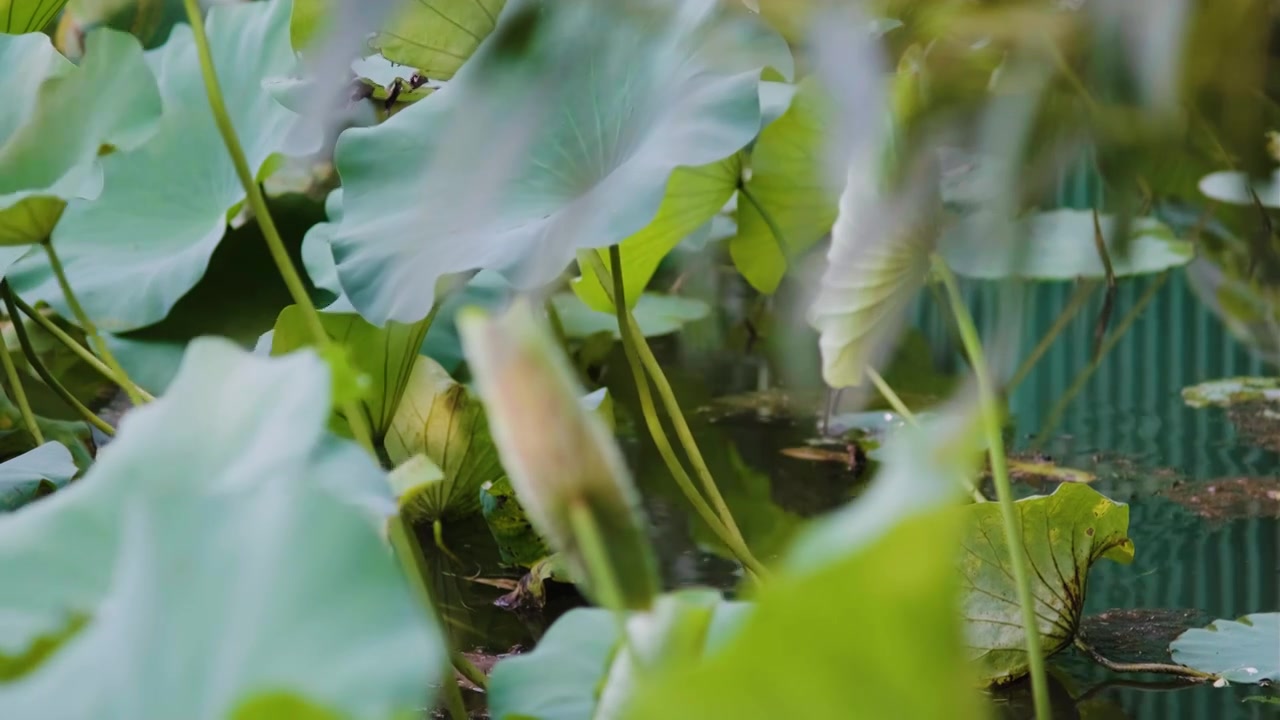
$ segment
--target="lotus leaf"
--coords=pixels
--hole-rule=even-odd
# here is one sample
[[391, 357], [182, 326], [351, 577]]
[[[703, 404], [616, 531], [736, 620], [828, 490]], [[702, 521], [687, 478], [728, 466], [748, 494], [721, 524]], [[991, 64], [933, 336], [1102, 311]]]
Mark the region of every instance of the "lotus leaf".
[[[1129, 506], [1110, 500], [1083, 484], [1067, 483], [1059, 486], [1052, 495], [1028, 497], [1015, 503], [1032, 584], [1038, 630], [1045, 654], [1052, 654], [1073, 642], [1084, 605], [1088, 572], [1092, 564], [1103, 557], [1128, 564], [1134, 556], [1133, 542], [1127, 537]], [[968, 626], [970, 656], [984, 682], [992, 685], [1008, 683], [1026, 674], [1029, 667], [1017, 591], [1010, 568], [1009, 551], [998, 504], [986, 503], [963, 508], [968, 523], [960, 563], [965, 580], [964, 611]]]
[[68, 0], [0, 0], [0, 33], [11, 33], [16, 34], [40, 32], [54, 19]]
[[[710, 308], [699, 299], [653, 293], [644, 293], [638, 298], [633, 310], [633, 316], [642, 334], [648, 337], [664, 335], [679, 331], [684, 325], [707, 317]], [[570, 293], [558, 293], [550, 299], [559, 317], [566, 335], [571, 338], [585, 338], [597, 333], [608, 332], [616, 339], [620, 336], [616, 317], [612, 311], [603, 312], [590, 308], [578, 297]]]
[[16, 509], [38, 497], [50, 494], [70, 481], [78, 471], [69, 450], [59, 442], [48, 442], [0, 464], [0, 513]]
[[[496, 29], [445, 87], [372, 128], [354, 128], [342, 133], [335, 160], [344, 182], [341, 217], [332, 229], [331, 242], [343, 291], [360, 314], [378, 326], [389, 319], [411, 322], [426, 315], [433, 303], [436, 277], [484, 267], [501, 271], [522, 288], [545, 284], [565, 269], [577, 249], [613, 245], [642, 230], [656, 217], [672, 173], [680, 166], [699, 167], [725, 159], [750, 142], [760, 128], [759, 78], [765, 66], [791, 72], [791, 58], [782, 40], [749, 17], [712, 0], [546, 4], [533, 0], [514, 0], [506, 5]], [[627, 16], [644, 8], [645, 23]]]
[[265, 692], [287, 693], [342, 717], [380, 719], [421, 706], [423, 676], [443, 663], [438, 631], [429, 625], [380, 538], [378, 529], [392, 506], [381, 471], [360, 449], [325, 432], [330, 382], [325, 364], [308, 351], [281, 358], [257, 358], [224, 340], [208, 338], [193, 342], [168, 395], [130, 413], [85, 479], [19, 512], [0, 517], [0, 573], [10, 581], [0, 586], [0, 654], [20, 654], [34, 642], [78, 628], [41, 662], [0, 687], [0, 713], [3, 717], [168, 719], [226, 717]]
[[1201, 671], [1216, 674], [1232, 682], [1243, 683], [1280, 682], [1280, 612], [1247, 614], [1238, 620], [1216, 620], [1205, 628], [1194, 628], [1186, 631], [1170, 644], [1173, 660]]

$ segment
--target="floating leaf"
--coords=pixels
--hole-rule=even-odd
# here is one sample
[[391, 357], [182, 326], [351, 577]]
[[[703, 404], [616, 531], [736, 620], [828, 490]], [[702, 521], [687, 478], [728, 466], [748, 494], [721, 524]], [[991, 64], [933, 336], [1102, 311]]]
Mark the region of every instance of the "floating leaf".
[[14, 34], [33, 33], [41, 31], [54, 19], [68, 0], [0, 0], [0, 33], [10, 33]]
[[494, 29], [507, 0], [423, 0], [416, 2], [402, 3], [400, 11], [394, 15], [386, 27], [372, 38], [371, 45], [392, 62], [413, 67], [433, 79], [446, 80], [452, 77]]
[[[647, 609], [657, 593], [657, 568], [646, 533], [638, 495], [617, 444], [601, 418], [581, 405], [582, 394], [564, 354], [523, 300], [498, 320], [488, 319], [477, 311], [460, 320], [467, 360], [491, 423], [493, 437], [513, 486], [536, 529], [565, 557], [570, 572], [598, 602], [619, 603], [631, 609]], [[614, 578], [608, 583], [599, 578], [581, 543], [599, 541], [592, 552], [603, 551]], [[589, 517], [597, 537], [582, 540], [579, 530]], [[617, 586], [620, 598], [600, 597], [611, 586]]]
[[836, 218], [837, 197], [833, 194], [827, 181], [824, 154], [828, 148], [824, 131], [826, 112], [824, 91], [816, 78], [810, 77], [800, 82], [789, 109], [761, 132], [751, 151], [751, 174], [739, 199], [737, 218], [738, 234], [729, 241], [729, 250], [735, 265], [749, 283], [763, 294], [775, 292], [792, 258], [809, 249], [830, 231]]
[[19, 456], [0, 463], [0, 513], [17, 509], [38, 497], [50, 494], [70, 481], [78, 471], [69, 450], [59, 442], [47, 442], [42, 445]]
[[270, 359], [253, 356], [218, 338], [194, 341], [167, 395], [130, 413], [113, 442], [83, 480], [24, 510], [0, 518], [0, 594], [0, 654], [12, 655], [85, 615], [84, 626], [34, 669], [0, 687], [0, 716], [169, 720], [178, 717], [224, 718], [266, 689], [291, 694], [345, 717], [383, 720], [395, 712], [416, 712], [423, 700], [424, 674], [444, 663], [437, 629], [431, 628], [380, 537], [379, 528], [390, 501], [380, 470], [359, 448], [325, 433], [330, 381], [325, 365], [311, 352]]
[[1231, 682], [1242, 683], [1280, 682], [1280, 612], [1248, 614], [1238, 620], [1219, 619], [1202, 629], [1196, 628], [1187, 630], [1169, 645], [1174, 661], [1201, 671], [1218, 675]]
[[[970, 277], [988, 279], [1015, 277], [1039, 280], [1068, 280], [1106, 277], [1105, 268], [1097, 249], [1093, 214], [1092, 210], [1059, 209], [1034, 214], [1021, 221], [1022, 228], [1009, 233], [995, 234], [979, 230], [990, 226], [982, 211], [966, 217], [944, 234], [939, 243], [939, 252], [956, 273]], [[1115, 235], [1117, 218], [1104, 215], [1099, 220], [1115, 276], [1122, 277], [1154, 273], [1187, 264], [1195, 256], [1192, 243], [1178, 238], [1168, 226], [1152, 217], [1133, 218], [1124, 254], [1119, 251], [1121, 244]]]
[[[410, 322], [425, 316], [433, 303], [435, 279], [443, 275], [482, 268], [501, 270], [522, 287], [543, 285], [561, 273], [579, 248], [606, 247], [634, 235], [655, 219], [674, 169], [707, 165], [733, 155], [753, 138], [760, 128], [759, 72], [768, 65], [790, 74], [791, 59], [784, 42], [753, 19], [712, 0], [543, 4], [529, 0], [514, 0], [506, 6], [497, 28], [447, 86], [375, 127], [346, 130], [336, 148], [336, 164], [344, 183], [342, 215], [332, 230], [331, 241], [343, 290], [360, 314], [377, 325], [389, 319]], [[642, 23], [630, 15], [637, 10], [647, 13]]]
[[421, 495], [409, 517], [437, 519], [446, 515], [465, 515], [480, 512], [479, 492], [482, 485], [503, 477], [505, 473], [492, 438], [482, 404], [465, 386], [455, 381], [440, 365], [430, 358], [417, 355], [404, 387], [404, 391], [388, 429], [385, 444], [388, 456], [394, 464], [402, 463], [419, 454], [423, 454], [440, 469], [444, 477], [431, 493]]
[[6, 69], [0, 77], [0, 245], [24, 245], [47, 240], [69, 199], [98, 197], [103, 185], [99, 148], [109, 145], [119, 151], [132, 150], [151, 137], [161, 113], [160, 95], [137, 40], [124, 33], [102, 28], [86, 36], [86, 55], [78, 68], [57, 52], [44, 34], [0, 35], [0, 66]]
[[1280, 401], [1280, 378], [1262, 377], [1235, 377], [1205, 382], [1182, 390], [1183, 401], [1189, 406], [1195, 408], [1202, 408], [1210, 406], [1227, 407], [1238, 404], [1259, 401]]
[[1250, 193], [1251, 189], [1263, 207], [1280, 209], [1280, 172], [1276, 172], [1265, 181], [1250, 181], [1243, 172], [1233, 171], [1221, 171], [1204, 176], [1199, 183], [1199, 189], [1207, 198], [1232, 205], [1253, 206], [1254, 200]]
[[[1127, 535], [1129, 506], [1108, 499], [1085, 485], [1065, 482], [1050, 495], [1025, 498], [1015, 504], [1022, 532], [1042, 647], [1047, 656], [1057, 652], [1072, 642], [1084, 606], [1088, 569], [1102, 557], [1126, 564], [1133, 559], [1134, 545]], [[960, 565], [966, 584], [964, 604], [971, 658], [986, 685], [1005, 684], [1026, 674], [1029, 667], [1017, 591], [1009, 565], [1009, 550], [998, 503], [984, 503], [963, 508], [968, 524]]]
[[1022, 459], [1009, 457], [1006, 461], [1010, 478], [1018, 481], [1035, 483], [1054, 482], [1093, 483], [1097, 478], [1091, 473], [1077, 469], [1058, 466], [1052, 460], [1038, 457]]
[[[165, 110], [153, 137], [136, 151], [114, 153], [102, 159], [105, 187], [95, 201], [71, 201], [53, 235], [68, 277], [86, 311], [101, 330], [118, 333], [158, 322], [202, 278], [214, 250], [227, 232], [228, 217], [246, 196], [212, 117], [190, 27], [176, 25], [167, 43], [150, 58], [159, 82]], [[310, 152], [312, 143], [299, 135], [297, 146], [288, 144], [297, 116], [276, 102], [264, 86], [264, 79], [289, 73], [296, 62], [288, 40], [289, 1], [219, 4], [209, 10], [207, 28], [220, 86], [252, 172], [261, 174], [271, 155]], [[43, 256], [30, 255], [9, 272], [12, 286], [26, 298], [47, 301], [64, 316], [70, 316], [59, 287]]]
[[[685, 324], [706, 318], [709, 313], [709, 307], [699, 299], [645, 292], [640, 296], [631, 312], [643, 336], [652, 337], [678, 332]], [[620, 337], [617, 320], [612, 311], [603, 312], [590, 308], [572, 293], [557, 293], [550, 298], [568, 338], [580, 339], [604, 332], [610, 333], [615, 339]]]
[[508, 479], [503, 477], [496, 480], [484, 483], [480, 489], [480, 504], [485, 521], [498, 547], [503, 564], [529, 567], [549, 554], [546, 544], [532, 525]]
[[1280, 480], [1273, 477], [1240, 477], [1236, 478], [1219, 478], [1201, 482], [1182, 482], [1160, 490], [1159, 495], [1187, 508], [1201, 517], [1213, 521], [1225, 521], [1254, 517], [1269, 517], [1280, 518]]

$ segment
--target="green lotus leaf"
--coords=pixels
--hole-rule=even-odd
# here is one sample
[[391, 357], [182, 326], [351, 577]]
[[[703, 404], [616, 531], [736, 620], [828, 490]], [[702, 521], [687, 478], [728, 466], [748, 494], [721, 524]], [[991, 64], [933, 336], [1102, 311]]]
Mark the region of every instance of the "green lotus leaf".
[[[637, 325], [647, 338], [678, 332], [685, 324], [706, 318], [711, 310], [703, 301], [693, 298], [645, 292], [639, 297], [632, 312]], [[558, 293], [552, 296], [551, 301], [568, 338], [585, 338], [600, 332], [610, 333], [615, 339], [620, 337], [617, 320], [612, 310], [602, 312], [589, 307], [573, 293]]]
[[68, 0], [0, 0], [0, 33], [10, 33], [15, 34], [36, 33], [42, 30], [54, 19]]
[[[1096, 247], [1093, 212], [1089, 210], [1058, 209], [1032, 215], [1021, 222], [1022, 230], [1005, 234], [1009, 242], [994, 234], [979, 231], [982, 212], [965, 218], [943, 235], [938, 250], [955, 273], [975, 278], [996, 279], [1015, 277], [1039, 280], [1073, 280], [1080, 277], [1105, 278], [1105, 267]], [[1100, 223], [1115, 276], [1122, 277], [1159, 272], [1188, 263], [1195, 255], [1191, 242], [1179, 239], [1170, 228], [1158, 220], [1149, 217], [1135, 218], [1130, 228], [1127, 252], [1120, 254], [1115, 234], [1116, 218], [1102, 215]], [[1019, 253], [1010, 242], [1025, 244], [1025, 250]]]
[[400, 464], [422, 453], [443, 472], [442, 481], [429, 493], [424, 494], [406, 517], [413, 519], [438, 519], [445, 516], [460, 516], [480, 512], [480, 489], [485, 483], [499, 480], [505, 473], [492, 438], [482, 404], [467, 387], [457, 382], [437, 363], [429, 357], [417, 356], [415, 344], [415, 360], [405, 382], [403, 393], [388, 426], [385, 442], [387, 454], [393, 463]]
[[[156, 323], [200, 280], [214, 251], [226, 233], [229, 213], [244, 201], [244, 191], [213, 121], [189, 25], [176, 26], [167, 43], [149, 58], [159, 80], [165, 111], [151, 140], [133, 152], [116, 152], [102, 160], [106, 188], [95, 201], [71, 201], [55, 231], [53, 241], [58, 249], [70, 281], [90, 317], [103, 331], [120, 332]], [[288, 39], [289, 0], [220, 4], [209, 10], [207, 30], [225, 102], [252, 170], [259, 174], [273, 154], [309, 151], [312, 139], [293, 133], [296, 116], [276, 102], [264, 86], [264, 79], [288, 73], [296, 64]], [[46, 300], [63, 315], [69, 315], [55, 278], [42, 257], [30, 256], [9, 271], [12, 285], [25, 298]]]
[[[481, 268], [501, 270], [522, 288], [545, 284], [564, 270], [577, 249], [613, 245], [640, 231], [656, 217], [673, 170], [722, 161], [750, 142], [760, 128], [759, 78], [764, 67], [777, 67], [790, 74], [791, 60], [783, 40], [748, 16], [709, 0], [677, 2], [545, 3], [538, 0], [514, 0], [505, 7], [497, 29], [446, 86], [375, 127], [346, 130], [338, 142], [335, 163], [343, 179], [342, 216], [332, 231], [331, 242], [343, 290], [359, 313], [375, 325], [392, 319], [409, 323], [426, 315], [433, 302], [436, 277]], [[643, 23], [630, 14], [645, 11]]]
[[1221, 171], [1207, 175], [1200, 180], [1198, 185], [1201, 193], [1213, 200], [1233, 205], [1253, 206], [1254, 200], [1250, 193], [1250, 189], [1264, 208], [1280, 208], [1280, 171], [1274, 173], [1265, 181], [1250, 181], [1245, 173], [1237, 171]]
[[21, 511], [0, 518], [0, 573], [10, 581], [0, 586], [0, 653], [11, 655], [87, 616], [83, 626], [40, 664], [0, 688], [0, 716], [169, 720], [176, 717], [222, 718], [265, 689], [289, 693], [352, 718], [380, 719], [421, 706], [425, 673], [444, 662], [438, 632], [425, 617], [381, 539], [380, 526], [392, 506], [382, 473], [360, 449], [325, 432], [330, 382], [325, 364], [311, 352], [280, 358], [256, 357], [219, 338], [193, 341], [176, 379], [164, 397], [130, 413], [110, 447], [81, 481]]
[[1242, 683], [1280, 682], [1280, 612], [1248, 614], [1238, 620], [1216, 620], [1205, 628], [1193, 628], [1183, 633], [1169, 645], [1174, 661], [1201, 671], [1215, 674], [1231, 682]]
[[49, 494], [62, 487], [74, 477], [78, 471], [70, 452], [65, 446], [57, 442], [48, 442], [38, 447], [0, 464], [0, 513], [17, 509], [38, 497]]
[[373, 37], [371, 44], [392, 62], [416, 68], [430, 78], [444, 80], [451, 78], [494, 29], [507, 0], [421, 0], [416, 2], [405, 2], [384, 28]]
[[533, 527], [508, 479], [504, 477], [481, 485], [479, 497], [482, 513], [497, 546], [503, 563], [518, 566], [528, 567], [548, 556], [550, 552], [545, 542]]
[[827, 179], [824, 154], [828, 148], [825, 130], [826, 100], [823, 87], [811, 76], [800, 82], [789, 109], [777, 120], [762, 131], [751, 152], [751, 173], [738, 202], [738, 234], [729, 242], [729, 250], [735, 265], [749, 283], [762, 293], [771, 294], [776, 290], [792, 258], [814, 246], [831, 229], [836, 217], [837, 197], [832, 193]]
[[[1083, 484], [1069, 483], [1059, 486], [1052, 495], [1025, 498], [1016, 503], [1032, 585], [1037, 623], [1045, 655], [1053, 654], [1072, 643], [1084, 607], [1088, 570], [1102, 557], [1126, 564], [1133, 559], [1134, 547], [1127, 534], [1129, 514], [1127, 505], [1110, 500]], [[991, 685], [1008, 683], [1028, 673], [1029, 666], [1020, 607], [1010, 565], [1010, 554], [998, 503], [972, 505], [963, 509], [968, 524], [960, 565], [965, 580], [964, 613], [968, 626], [970, 655], [984, 683]]]
[[[0, 35], [0, 66], [6, 69], [0, 80], [0, 244], [23, 245], [47, 240], [69, 199], [97, 197], [102, 190], [102, 170], [98, 154], [103, 145], [127, 152], [151, 137], [161, 113], [160, 94], [137, 41], [126, 33], [101, 28], [86, 37], [86, 54], [78, 68], [57, 52], [44, 34]], [[93, 113], [82, 112], [84, 107], [93, 107]]]
[[[634, 307], [662, 260], [683, 240], [705, 225], [719, 212], [735, 191], [741, 171], [741, 157], [736, 153], [728, 159], [697, 168], [678, 168], [671, 174], [665, 195], [654, 219], [639, 232], [620, 242], [624, 289], [628, 306]], [[592, 264], [580, 259], [579, 266], [582, 275], [573, 282], [573, 290], [586, 305], [595, 310], [612, 313], [613, 305], [596, 275]], [[612, 271], [612, 265], [607, 253], [601, 253], [604, 266]], [[603, 279], [612, 291], [612, 276]]]
[[[70, 0], [65, 9], [59, 28], [59, 48], [75, 57], [74, 36], [104, 26], [127, 32], [139, 39], [145, 49], [152, 49], [164, 43], [175, 25], [186, 20], [185, 10], [182, 0]], [[72, 30], [71, 47], [63, 43], [64, 28]]]

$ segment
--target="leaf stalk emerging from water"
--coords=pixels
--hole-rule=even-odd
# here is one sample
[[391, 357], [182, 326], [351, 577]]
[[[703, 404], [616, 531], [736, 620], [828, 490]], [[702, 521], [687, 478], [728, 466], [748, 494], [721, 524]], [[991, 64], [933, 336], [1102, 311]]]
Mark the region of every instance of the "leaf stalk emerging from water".
[[0, 333], [0, 359], [12, 393], [21, 413], [23, 420], [38, 447], [44, 444], [44, 439], [31, 408], [16, 367], [10, 354], [2, 333]]
[[934, 268], [946, 288], [955, 321], [976, 377], [980, 395], [982, 423], [988, 446], [990, 464], [1001, 512], [1003, 528], [1008, 542], [1011, 567], [1016, 585], [1026, 643], [1037, 720], [1052, 720], [1044, 661], [1022, 534], [1013, 498], [1004, 449], [998, 397], [985, 361], [980, 337], [974, 322], [964, 302], [954, 275], [941, 258], [935, 255], [932, 260]]

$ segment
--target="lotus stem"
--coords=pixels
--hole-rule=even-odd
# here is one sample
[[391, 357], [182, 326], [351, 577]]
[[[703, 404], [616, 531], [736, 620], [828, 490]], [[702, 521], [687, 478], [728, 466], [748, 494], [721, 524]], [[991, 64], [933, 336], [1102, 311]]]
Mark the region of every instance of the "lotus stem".
[[453, 667], [457, 670], [460, 675], [475, 685], [483, 690], [487, 690], [488, 684], [488, 679], [487, 675], [467, 659], [460, 651], [454, 650], [451, 654], [451, 659]]
[[50, 265], [74, 318], [84, 331], [94, 349], [114, 375], [134, 406], [140, 406], [146, 402], [140, 393], [138, 387], [133, 383], [101, 337], [95, 325], [84, 310], [73, 291], [51, 241], [46, 240], [41, 243], [47, 255]]
[[1030, 447], [1033, 451], [1041, 448], [1061, 420], [1067, 408], [1075, 397], [1082, 389], [1105, 357], [1123, 336], [1150, 303], [1167, 280], [1169, 271], [1165, 271], [1156, 277], [1131, 309], [1102, 344], [1088, 366], [1081, 371], [1050, 412], [1040, 432], [1032, 442]]
[[18, 406], [24, 422], [37, 447], [44, 444], [44, 439], [31, 408], [24, 388], [2, 333], [0, 333], [0, 359], [16, 403]]
[[[34, 321], [78, 357], [106, 379], [123, 387], [126, 380], [116, 376], [112, 370], [100, 359], [67, 333], [54, 322], [21, 299], [21, 297], [14, 295], [13, 300], [21, 312]], [[135, 386], [136, 390], [145, 401], [149, 402], [155, 400], [154, 396], [139, 386]]]
[[443, 683], [442, 691], [444, 696], [445, 705], [452, 720], [467, 720], [469, 716], [457, 682], [451, 677], [446, 677]]
[[1029, 374], [1065, 328], [1075, 317], [1087, 302], [1097, 282], [1087, 279], [1078, 285], [1064, 308], [1048, 331], [1033, 350], [1021, 364], [1005, 387], [1006, 394], [1010, 394]]
[[1004, 448], [998, 398], [992, 381], [976, 326], [964, 302], [954, 275], [942, 259], [935, 255], [931, 260], [947, 291], [956, 324], [976, 377], [980, 396], [982, 425], [988, 445], [989, 459], [1002, 517], [1003, 527], [1008, 542], [1011, 568], [1016, 586], [1029, 662], [1035, 711], [1037, 720], [1052, 720], [1041, 640], [1036, 623], [1036, 614], [1021, 529], [1014, 504]]
[[[319, 354], [327, 360], [333, 359], [336, 345], [325, 331], [318, 312], [308, 293], [305, 285], [290, 257], [271, 215], [264, 196], [255, 179], [226, 108], [197, 0], [184, 0], [184, 6], [196, 46], [207, 96], [214, 119], [263, 236], [275, 264], [294, 302], [301, 310]], [[354, 400], [343, 402], [341, 408], [357, 441], [376, 459], [377, 454], [372, 441], [372, 432], [368, 420], [360, 411], [359, 403]]]
[[888, 401], [892, 408], [910, 424], [914, 427], [918, 427], [918, 422], [914, 414], [885, 380], [874, 368], [867, 366], [866, 374], [881, 395]]
[[[651, 438], [673, 478], [698, 515], [744, 567], [759, 581], [768, 577], [768, 571], [760, 561], [754, 557], [741, 534], [726, 527], [696, 487], [676, 455], [657, 414], [647, 379], [635, 348], [622, 330], [627, 314], [624, 306], [616, 301], [621, 295], [622, 276], [620, 269], [613, 273], [613, 286], [602, 284], [607, 296], [614, 305], [623, 342], [624, 352], [636, 386], [642, 414]], [[601, 279], [611, 274], [596, 252], [588, 253], [594, 264], [594, 270]], [[620, 264], [615, 262], [613, 267], [618, 268]]]
[[1107, 669], [1115, 672], [1134, 673], [1151, 673], [1173, 675], [1197, 682], [1204, 682], [1217, 680], [1219, 676], [1182, 665], [1163, 663], [1153, 663], [1149, 662], [1133, 663], [1115, 661], [1105, 657], [1097, 649], [1087, 642], [1081, 634], [1077, 633], [1073, 643], [1078, 649], [1085, 653], [1093, 660]]
[[28, 362], [35, 370], [43, 382], [51, 388], [66, 404], [77, 412], [87, 422], [109, 436], [115, 436], [115, 429], [82, 403], [60, 383], [44, 365], [35, 351], [14, 302], [12, 292], [7, 282], [0, 282], [0, 294], [11, 320], [21, 348]]
[[593, 593], [604, 607], [619, 613], [625, 613], [626, 607], [622, 590], [609, 559], [604, 537], [590, 508], [581, 501], [573, 501], [568, 510], [568, 516], [573, 533], [574, 541], [581, 549], [584, 563], [590, 576], [589, 583]]

